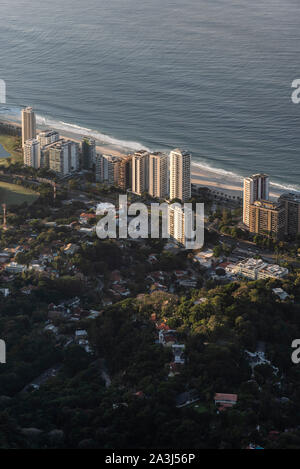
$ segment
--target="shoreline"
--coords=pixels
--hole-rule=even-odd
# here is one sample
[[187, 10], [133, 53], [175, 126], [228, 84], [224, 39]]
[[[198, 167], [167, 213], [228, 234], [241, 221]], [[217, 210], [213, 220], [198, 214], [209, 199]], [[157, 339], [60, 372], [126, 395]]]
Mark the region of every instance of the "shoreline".
[[[202, 187], [207, 187], [217, 194], [221, 195], [225, 194], [235, 198], [239, 197], [243, 198], [243, 178], [240, 179], [224, 175], [217, 172], [212, 169], [200, 167], [197, 163], [192, 162], [191, 177], [191, 183]], [[276, 199], [283, 193], [288, 191], [288, 189], [281, 189], [272, 187], [274, 186], [270, 182], [270, 199]]]
[[[240, 177], [228, 174], [223, 174], [212, 168], [205, 167], [198, 163], [192, 161], [191, 168], [191, 183], [201, 187], [207, 187], [215, 193], [221, 195], [225, 194], [231, 197], [242, 197], [243, 193], [243, 177]], [[96, 144], [96, 151], [99, 153], [125, 158], [130, 152], [116, 148], [112, 145]], [[64, 131], [61, 135], [61, 131], [53, 126], [52, 128], [60, 133], [60, 137], [62, 138], [71, 140], [77, 143], [81, 143], [81, 139], [76, 135], [71, 132]], [[277, 199], [282, 193], [290, 191], [288, 188], [275, 188], [271, 181], [270, 198], [273, 199]], [[21, 127], [21, 123], [13, 120], [5, 119], [0, 118], [0, 122], [19, 128]], [[37, 128], [37, 132], [45, 130], [50, 127], [38, 125]], [[82, 133], [82, 137], [84, 137], [85, 133]]]

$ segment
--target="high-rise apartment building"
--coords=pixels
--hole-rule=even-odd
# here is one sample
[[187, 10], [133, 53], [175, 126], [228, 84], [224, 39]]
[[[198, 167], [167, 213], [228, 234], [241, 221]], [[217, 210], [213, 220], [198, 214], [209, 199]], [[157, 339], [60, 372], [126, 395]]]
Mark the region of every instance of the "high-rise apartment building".
[[293, 193], [285, 193], [280, 196], [279, 200], [285, 207], [286, 214], [285, 233], [286, 235], [294, 237], [298, 234], [300, 234], [300, 195]]
[[69, 147], [69, 172], [74, 172], [79, 170], [80, 168], [79, 149], [79, 144], [75, 142], [71, 141], [68, 141]]
[[49, 169], [49, 151], [51, 147], [52, 144], [57, 142], [61, 140], [58, 132], [53, 130], [47, 130], [40, 132], [37, 137], [37, 138], [40, 143], [40, 153], [41, 151], [40, 160], [40, 167], [42, 168]]
[[96, 154], [95, 173], [95, 178], [96, 182], [103, 183], [105, 180], [105, 175], [104, 177], [105, 170], [104, 165], [105, 167], [105, 159], [103, 155], [101, 154]]
[[41, 132], [37, 135], [37, 139], [39, 140], [41, 147], [42, 148], [59, 140], [59, 134], [57, 131], [53, 130], [46, 130]]
[[190, 242], [194, 243], [196, 240], [194, 236], [195, 235], [192, 230], [193, 226], [194, 214], [192, 209], [186, 207], [180, 206], [180, 204], [175, 203], [168, 206], [168, 230], [170, 238], [175, 241], [180, 245], [188, 247]]
[[118, 169], [119, 170], [118, 179], [118, 186], [125, 191], [132, 188], [132, 155], [128, 155], [127, 157], [121, 159]]
[[104, 155], [96, 154], [95, 175], [97, 182], [105, 182], [111, 185], [118, 185], [119, 171], [119, 166], [122, 159], [118, 157], [110, 155]]
[[132, 191], [137, 194], [140, 195], [143, 193], [148, 191], [149, 183], [148, 185], [149, 177], [149, 152], [142, 150], [137, 152], [132, 155]]
[[191, 156], [188, 152], [177, 149], [170, 152], [170, 200], [177, 199], [183, 202], [185, 202], [189, 200], [191, 196]]
[[24, 149], [25, 141], [31, 139], [36, 138], [36, 121], [35, 114], [32, 107], [28, 107], [24, 109], [23, 108], [21, 113], [22, 127], [22, 146]]
[[250, 205], [254, 203], [257, 200], [269, 200], [269, 177], [264, 174], [255, 174], [254, 176], [248, 177], [244, 179], [243, 200], [243, 221], [245, 225], [249, 226], [250, 222]]
[[41, 152], [40, 143], [38, 139], [29, 139], [25, 142], [23, 151], [24, 155], [24, 165], [32, 167], [36, 169], [40, 168], [41, 164]]
[[163, 153], [158, 152], [149, 154], [149, 188], [148, 193], [153, 197], [159, 198], [163, 198], [167, 197], [168, 193], [168, 156]]
[[61, 139], [50, 146], [49, 151], [49, 168], [55, 172], [61, 175], [66, 175], [79, 169], [79, 147], [78, 143], [72, 141], [66, 140]]
[[172, 239], [178, 242], [179, 244], [184, 245], [185, 241], [184, 222], [184, 213], [183, 209], [173, 204], [169, 206], [169, 232], [171, 239]]
[[81, 142], [82, 164], [83, 168], [88, 170], [94, 168], [96, 163], [96, 143], [94, 139], [89, 137], [84, 137]]
[[258, 200], [250, 205], [249, 215], [250, 213], [249, 228], [250, 232], [267, 236], [274, 238], [274, 239], [279, 240], [284, 237], [285, 229], [286, 212], [284, 204], [265, 200]]

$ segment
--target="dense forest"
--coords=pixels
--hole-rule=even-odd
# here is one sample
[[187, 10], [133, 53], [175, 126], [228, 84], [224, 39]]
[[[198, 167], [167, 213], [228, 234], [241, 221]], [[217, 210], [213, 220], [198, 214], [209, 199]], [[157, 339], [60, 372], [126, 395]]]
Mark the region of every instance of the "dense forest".
[[[127, 299], [105, 308], [98, 319], [85, 322], [93, 348], [93, 354], [89, 354], [75, 344], [65, 350], [58, 349], [52, 336], [44, 333], [39, 326], [46, 313], [46, 303], [40, 301], [43, 284], [35, 291], [36, 301], [5, 297], [0, 306], [0, 328], [7, 343], [14, 344], [8, 351], [7, 364], [0, 368], [1, 447], [77, 447], [130, 448], [136, 447], [157, 448], [244, 448], [251, 442], [267, 447], [300, 447], [299, 414], [299, 367], [291, 362], [291, 342], [300, 335], [300, 277], [295, 274], [283, 282], [276, 281], [238, 282], [209, 289], [193, 290], [187, 297], [158, 292]], [[186, 362], [177, 376], [169, 377], [170, 349], [157, 342], [157, 326], [160, 322], [177, 330], [178, 341], [185, 344]], [[23, 390], [24, 386], [40, 372], [57, 363], [62, 364], [59, 373], [38, 389]], [[214, 404], [215, 392], [238, 394], [237, 406], [219, 413]], [[246, 350], [254, 353], [259, 342], [265, 343], [268, 362], [251, 369]], [[198, 404], [180, 408], [176, 407], [176, 396], [190, 389], [196, 389], [199, 397]], [[278, 301], [271, 290], [279, 283], [284, 287], [292, 300], [283, 303]], [[103, 377], [103, 363], [112, 383], [107, 386]], [[199, 297], [206, 299], [199, 304], [195, 300]]]

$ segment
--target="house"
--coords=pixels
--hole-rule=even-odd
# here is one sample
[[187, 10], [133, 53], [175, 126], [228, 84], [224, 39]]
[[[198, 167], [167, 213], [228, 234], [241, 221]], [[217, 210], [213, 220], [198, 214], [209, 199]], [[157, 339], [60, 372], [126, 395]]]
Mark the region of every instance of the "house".
[[130, 290], [124, 286], [119, 284], [114, 284], [109, 290], [114, 296], [119, 297], [126, 297], [130, 295]]
[[5, 252], [1, 252], [0, 255], [0, 263], [5, 263], [9, 261], [10, 257], [11, 257], [13, 256], [9, 253]]
[[102, 302], [103, 306], [107, 306], [112, 305], [112, 303], [111, 299], [107, 298], [103, 298]]
[[75, 333], [75, 338], [80, 340], [81, 339], [87, 337], [88, 334], [86, 330], [76, 330]]
[[192, 278], [188, 279], [183, 279], [178, 281], [178, 285], [181, 287], [192, 288], [196, 288], [197, 284], [197, 280]]
[[80, 218], [79, 220], [81, 224], [86, 224], [91, 221], [96, 219], [96, 215], [92, 213], [81, 213]]
[[207, 250], [197, 253], [194, 257], [194, 262], [198, 262], [201, 266], [207, 268], [211, 268], [213, 265], [215, 259], [214, 257], [213, 250], [211, 249], [207, 249]]
[[216, 393], [214, 398], [215, 404], [218, 408], [219, 411], [222, 411], [226, 409], [226, 408], [230, 408], [234, 406], [237, 402], [238, 398], [237, 394]]
[[88, 315], [87, 318], [90, 319], [94, 319], [100, 316], [101, 316], [102, 312], [103, 314], [103, 309], [102, 311], [90, 310]]
[[164, 346], [170, 347], [175, 344], [176, 344], [176, 335], [175, 337], [176, 332], [175, 330], [171, 330], [163, 331], [165, 330], [160, 330], [159, 333], [159, 343]]
[[281, 301], [284, 301], [290, 297], [290, 295], [281, 288], [273, 288], [272, 290], [275, 295], [278, 296]]
[[166, 292], [168, 291], [168, 287], [164, 285], [159, 283], [160, 282], [156, 282], [154, 283], [150, 286], [150, 290], [151, 292], [158, 291], [162, 291]]
[[73, 256], [78, 250], [80, 248], [75, 244], [69, 243], [63, 249], [64, 254]]
[[83, 227], [79, 229], [79, 233], [85, 234], [89, 236], [92, 236], [94, 234], [95, 230], [95, 226], [90, 228], [85, 228]]
[[26, 266], [24, 265], [19, 264], [15, 262], [11, 262], [5, 266], [5, 270], [10, 273], [15, 273], [15, 274], [24, 272], [26, 270]]
[[49, 324], [45, 326], [44, 331], [49, 331], [55, 334], [57, 334], [58, 330], [58, 328], [52, 324]]
[[27, 285], [29, 286], [25, 286], [20, 290], [21, 292], [22, 293], [26, 295], [30, 295], [33, 289], [34, 289], [36, 288], [32, 285]]
[[158, 262], [158, 260], [155, 254], [150, 254], [148, 257], [147, 262], [153, 265], [154, 264]]
[[171, 346], [173, 347], [172, 348], [174, 356], [174, 363], [177, 364], [184, 364], [185, 362], [184, 354], [185, 346], [184, 344], [175, 344]]
[[154, 271], [156, 272], [152, 272], [146, 279], [148, 280], [148, 279], [154, 283], [157, 281], [157, 282], [164, 281], [165, 279], [165, 273], [162, 271]]
[[197, 305], [205, 303], [207, 300], [207, 298], [203, 297], [200, 298], [194, 301], [194, 305]]
[[0, 294], [1, 292], [4, 297], [5, 297], [9, 296], [10, 292], [11, 291], [7, 288], [0, 288]]
[[188, 271], [176, 270], [175, 272], [174, 270], [174, 275], [175, 275], [177, 279], [181, 279], [187, 276], [188, 275]]
[[85, 339], [79, 339], [77, 343], [78, 343], [79, 346], [83, 347], [86, 352], [88, 353], [92, 353], [92, 350], [89, 344], [89, 341]]
[[177, 395], [176, 400], [176, 407], [179, 408], [184, 407], [198, 401], [200, 398], [198, 393], [197, 390], [194, 389]]
[[112, 408], [113, 406], [113, 410], [115, 410], [121, 407], [128, 407], [128, 404], [126, 402], [123, 402], [119, 403], [113, 403]]
[[48, 227], [56, 227], [56, 222], [44, 222], [44, 225]]
[[156, 326], [159, 331], [169, 331], [170, 329], [170, 327], [165, 323], [161, 323], [161, 324]]
[[29, 266], [29, 270], [33, 270], [37, 272], [43, 272], [45, 269], [45, 267], [38, 262], [37, 261], [33, 261]]

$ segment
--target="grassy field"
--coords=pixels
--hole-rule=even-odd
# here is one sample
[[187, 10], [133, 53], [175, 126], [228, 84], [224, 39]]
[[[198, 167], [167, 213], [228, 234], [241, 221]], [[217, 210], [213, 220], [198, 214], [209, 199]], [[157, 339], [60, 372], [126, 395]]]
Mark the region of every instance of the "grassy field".
[[19, 146], [20, 141], [18, 137], [13, 136], [9, 135], [0, 134], [0, 143], [6, 151], [10, 154], [10, 158], [0, 158], [0, 166], [3, 165], [7, 166], [11, 163], [19, 162], [23, 160], [22, 152]]
[[38, 194], [22, 186], [14, 184], [11, 184], [0, 181], [0, 203], [6, 203], [8, 206], [22, 204], [23, 202], [27, 202], [29, 204], [33, 203], [38, 197]]

